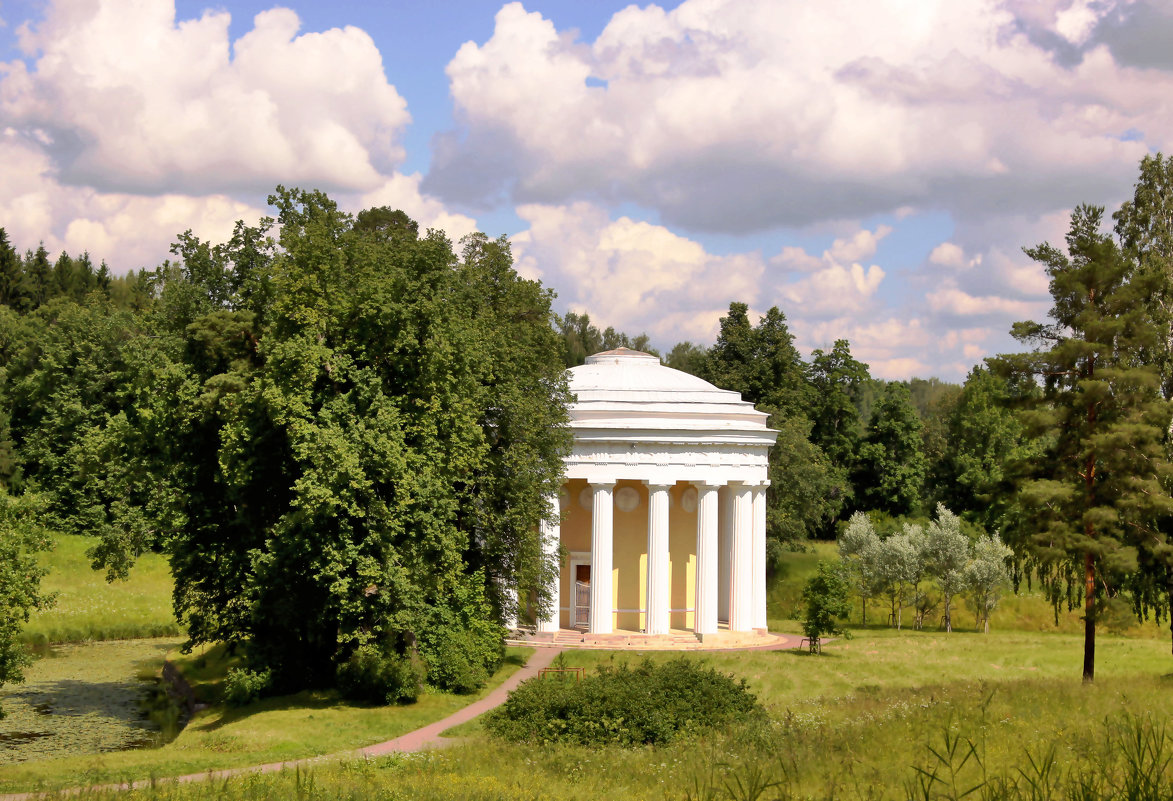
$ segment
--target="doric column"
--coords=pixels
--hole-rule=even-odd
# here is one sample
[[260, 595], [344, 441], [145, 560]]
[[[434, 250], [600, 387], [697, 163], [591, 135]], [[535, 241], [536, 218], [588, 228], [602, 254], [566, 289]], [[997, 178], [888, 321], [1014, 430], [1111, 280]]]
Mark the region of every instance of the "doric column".
[[765, 481], [754, 487], [753, 498], [753, 593], [752, 616], [754, 629], [767, 630], [766, 587], [766, 492], [769, 482]]
[[715, 634], [718, 628], [718, 581], [719, 561], [718, 540], [719, 518], [719, 488], [717, 484], [697, 483], [697, 531], [694, 632], [698, 635]]
[[668, 634], [670, 629], [669, 523], [669, 485], [648, 483], [649, 503], [646, 590], [646, 633], [650, 635]]
[[549, 495], [546, 501], [554, 518], [553, 522], [544, 520], [540, 526], [543, 554], [548, 564], [552, 564], [554, 570], [548, 585], [548, 594], [550, 598], [550, 612], [538, 621], [538, 632], [555, 633], [560, 629], [560, 597], [559, 586], [561, 565], [558, 555], [560, 541], [559, 502], [557, 495]]
[[732, 566], [734, 515], [734, 496], [730, 486], [722, 486], [718, 493], [718, 620], [730, 621], [732, 587], [731, 580]]
[[601, 481], [590, 483], [593, 493], [590, 592], [589, 633], [594, 634], [610, 634], [613, 630], [612, 559], [613, 555], [613, 493], [614, 481]]
[[733, 548], [731, 577], [730, 630], [734, 632], [747, 632], [753, 629], [753, 486], [742, 483], [733, 483], [731, 487], [734, 503]]

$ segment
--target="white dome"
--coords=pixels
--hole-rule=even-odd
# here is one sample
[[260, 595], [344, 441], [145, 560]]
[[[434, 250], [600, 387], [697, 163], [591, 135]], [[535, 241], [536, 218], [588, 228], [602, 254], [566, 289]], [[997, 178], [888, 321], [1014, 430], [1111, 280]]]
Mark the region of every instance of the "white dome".
[[593, 427], [684, 428], [766, 430], [766, 414], [758, 411], [735, 391], [723, 390], [693, 375], [662, 365], [658, 357], [626, 348], [620, 348], [589, 356], [584, 365], [569, 369], [569, 387], [576, 397], [569, 410], [573, 428], [589, 423]]
[[715, 393], [740, 399], [739, 393], [720, 389], [696, 376], [662, 365], [658, 357], [626, 348], [619, 348], [588, 356], [584, 365], [570, 369], [570, 387], [579, 397], [633, 392], [672, 393], [671, 398], [680, 401], [691, 399], [677, 393], [700, 394], [710, 397]]

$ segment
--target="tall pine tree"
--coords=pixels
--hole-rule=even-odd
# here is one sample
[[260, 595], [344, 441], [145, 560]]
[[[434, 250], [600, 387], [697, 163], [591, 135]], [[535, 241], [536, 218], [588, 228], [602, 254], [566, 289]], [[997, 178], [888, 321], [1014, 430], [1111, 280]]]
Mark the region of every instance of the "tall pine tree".
[[1097, 612], [1105, 598], [1117, 592], [1125, 576], [1136, 569], [1136, 544], [1171, 507], [1160, 483], [1169, 470], [1162, 443], [1170, 411], [1158, 392], [1159, 372], [1143, 358], [1158, 344], [1159, 331], [1145, 311], [1144, 300], [1153, 290], [1151, 277], [1137, 272], [1110, 236], [1101, 233], [1102, 208], [1080, 205], [1072, 214], [1066, 254], [1048, 243], [1024, 251], [1047, 269], [1053, 301], [1050, 323], [1018, 322], [1011, 331], [1018, 341], [1035, 346], [1032, 352], [1002, 357], [994, 363], [1010, 373], [1033, 376], [1042, 384], [1043, 393], [1022, 412], [1028, 430], [1047, 439], [1044, 453], [1033, 461], [1034, 471], [1019, 487], [1023, 510], [1019, 528], [1030, 535], [1025, 543], [1035, 555], [1052, 562], [1073, 561], [1082, 572], [1085, 613], [1083, 679], [1094, 679]]

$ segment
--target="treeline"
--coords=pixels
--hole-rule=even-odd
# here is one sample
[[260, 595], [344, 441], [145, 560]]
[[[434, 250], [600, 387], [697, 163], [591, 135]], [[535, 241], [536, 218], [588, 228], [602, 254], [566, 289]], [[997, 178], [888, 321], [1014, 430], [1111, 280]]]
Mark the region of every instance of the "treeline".
[[52, 263], [42, 242], [35, 250], [27, 249], [22, 257], [13, 246], [5, 229], [0, 226], [0, 303], [19, 312], [29, 312], [55, 299], [64, 298], [79, 302], [92, 292], [98, 292], [121, 307], [144, 308], [151, 301], [153, 270], [130, 271], [122, 276], [113, 276], [105, 261], [95, 270], [88, 252], [72, 257], [63, 250]]
[[[536, 532], [567, 449], [565, 368], [613, 346], [648, 350], [648, 338], [595, 328], [585, 314], [553, 315], [550, 291], [515, 275], [507, 242], [473, 235], [456, 250], [440, 231], [423, 234], [403, 212], [374, 208], [348, 216], [321, 193], [280, 190], [270, 200], [279, 214], [214, 245], [185, 232], [171, 249], [176, 260], [117, 279], [84, 256], [50, 262], [43, 247], [19, 257], [4, 236], [0, 328], [0, 490], [34, 495], [51, 526], [96, 537], [95, 562], [120, 576], [147, 547], [167, 552], [176, 578], [176, 611], [196, 642], [248, 642], [253, 659], [282, 687], [296, 682], [291, 665], [305, 666], [311, 683], [392, 677], [406, 686], [423, 662], [438, 685], [473, 687], [500, 658], [498, 622], [532, 599], [542, 606], [549, 572]], [[772, 553], [809, 537], [834, 537], [853, 513], [866, 512], [880, 539], [900, 534], [940, 503], [955, 513], [971, 542], [996, 531], [1016, 551], [1015, 581], [1040, 581], [1057, 609], [1083, 604], [1091, 676], [1095, 622], [1109, 607], [1166, 618], [1173, 598], [1173, 469], [1169, 431], [1173, 408], [1173, 165], [1159, 154], [1143, 159], [1133, 198], [1113, 214], [1114, 231], [1104, 232], [1103, 208], [1079, 206], [1062, 249], [1046, 243], [1025, 251], [1047, 270], [1054, 305], [1048, 321], [1013, 325], [1027, 351], [986, 360], [959, 387], [934, 380], [879, 381], [842, 340], [803, 359], [778, 307], [751, 323], [745, 303], [732, 303], [711, 348], [679, 342], [665, 362], [731, 390], [767, 412], [779, 436], [770, 458], [767, 520]]]

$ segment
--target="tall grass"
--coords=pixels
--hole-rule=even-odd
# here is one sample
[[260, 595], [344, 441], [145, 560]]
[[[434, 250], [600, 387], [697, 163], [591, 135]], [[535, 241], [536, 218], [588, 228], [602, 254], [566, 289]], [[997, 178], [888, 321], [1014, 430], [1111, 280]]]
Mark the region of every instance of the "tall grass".
[[[298, 799], [413, 799], [417, 801], [565, 799], [571, 801], [605, 798], [677, 801], [757, 801], [765, 799], [880, 799], [1038, 801], [1042, 799], [1131, 800], [1167, 799], [1173, 796], [1173, 737], [1159, 714], [1122, 711], [1091, 721], [1068, 734], [1075, 743], [1029, 741], [1004, 748], [1015, 757], [1008, 763], [993, 745], [997, 731], [984, 731], [968, 715], [952, 721], [933, 711], [913, 721], [915, 736], [908, 742], [850, 744], [858, 730], [820, 732], [783, 723], [765, 729], [739, 728], [717, 737], [660, 749], [594, 751], [561, 747], [533, 750], [491, 742], [451, 750], [233, 778], [182, 786], [163, 782], [134, 792], [128, 798], [155, 801]], [[111, 798], [111, 793], [86, 793], [85, 798]], [[891, 736], [888, 726], [877, 733]]]

